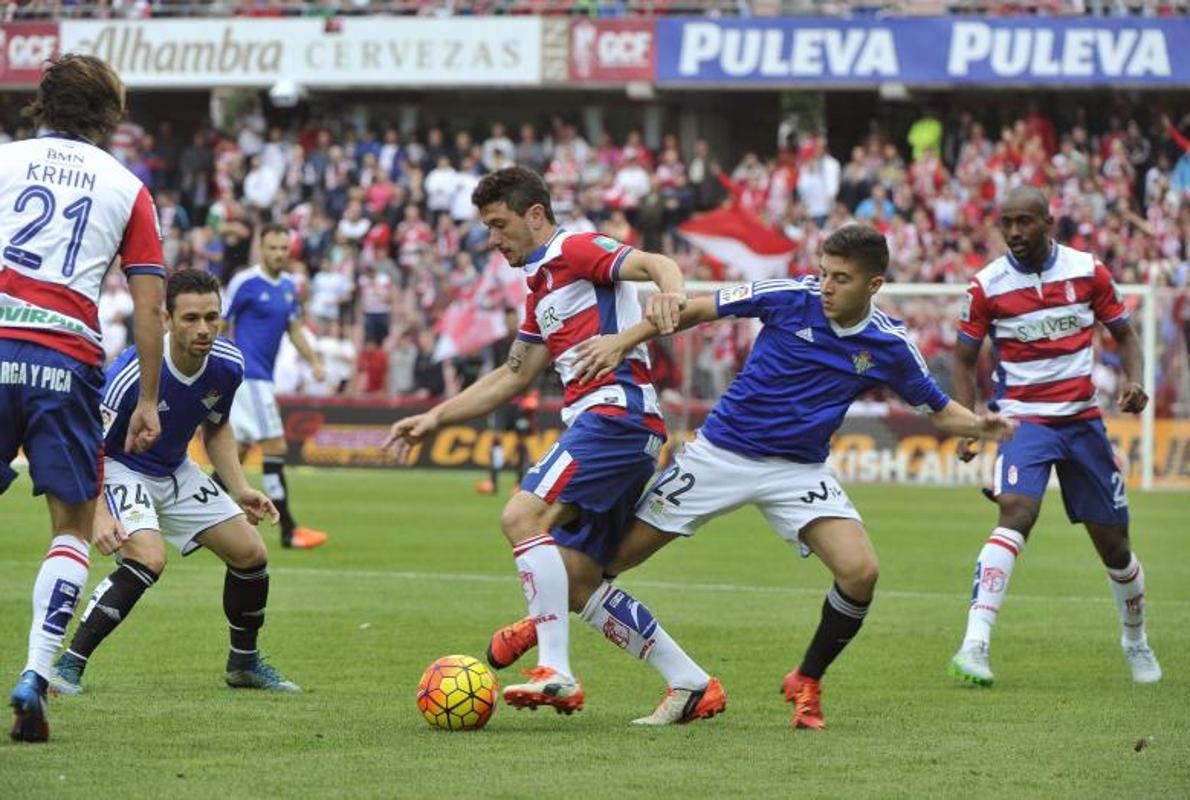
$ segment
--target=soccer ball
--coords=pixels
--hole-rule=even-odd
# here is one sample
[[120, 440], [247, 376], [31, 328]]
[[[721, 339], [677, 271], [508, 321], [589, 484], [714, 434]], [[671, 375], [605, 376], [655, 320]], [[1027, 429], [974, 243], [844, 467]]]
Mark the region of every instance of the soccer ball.
[[449, 655], [438, 659], [425, 670], [419, 684], [417, 698], [418, 708], [429, 725], [446, 730], [478, 730], [488, 722], [495, 708], [498, 687], [496, 679], [491, 670], [477, 659], [464, 655]]

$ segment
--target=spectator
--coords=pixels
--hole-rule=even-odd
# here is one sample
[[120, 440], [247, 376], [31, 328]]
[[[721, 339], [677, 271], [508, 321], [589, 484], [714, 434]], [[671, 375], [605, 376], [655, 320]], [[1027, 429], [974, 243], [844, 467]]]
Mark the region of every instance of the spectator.
[[103, 290], [98, 301], [98, 316], [105, 358], [109, 362], [125, 349], [129, 338], [129, 326], [133, 309], [133, 301], [120, 270], [110, 270], [103, 280]]
[[413, 369], [414, 395], [421, 397], [435, 397], [442, 396], [446, 390], [446, 370], [443, 363], [435, 362], [433, 357], [435, 340], [432, 330], [426, 328], [420, 330], [417, 337], [417, 354]]
[[[494, 171], [502, 165], [506, 166], [513, 163], [517, 155], [517, 150], [510, 138], [506, 135], [504, 123], [498, 122], [492, 123], [490, 136], [483, 142], [481, 160], [486, 171]], [[497, 161], [496, 155], [501, 155], [501, 161]]]
[[895, 210], [892, 201], [888, 199], [887, 190], [883, 184], [876, 184], [872, 188], [869, 196], [859, 203], [855, 211], [856, 218], [879, 225], [886, 223], [893, 217]]
[[387, 339], [391, 327], [392, 307], [394, 296], [394, 288], [392, 278], [388, 274], [379, 272], [374, 264], [366, 264], [358, 279], [358, 287], [363, 320], [364, 339], [366, 343], [381, 344]]
[[454, 168], [448, 155], [443, 152], [437, 156], [435, 167], [426, 175], [424, 185], [427, 208], [432, 219], [437, 220], [439, 216], [449, 215], [451, 207], [460, 184], [460, 175]]
[[937, 117], [936, 111], [932, 109], [927, 109], [923, 116], [913, 123], [908, 132], [906, 141], [910, 144], [914, 159], [920, 159], [927, 151], [941, 152], [943, 137], [943, 125]]
[[379, 395], [385, 392], [389, 368], [389, 357], [387, 352], [382, 346], [382, 341], [374, 341], [368, 338], [360, 352], [357, 365], [356, 392], [366, 395]]
[[389, 349], [388, 370], [386, 381], [387, 392], [391, 396], [401, 396], [413, 393], [416, 387], [415, 378], [415, 368], [418, 360], [419, 350], [413, 338], [408, 331], [401, 331], [393, 340]]
[[514, 158], [515, 163], [525, 166], [538, 172], [544, 172], [547, 165], [546, 153], [542, 143], [538, 140], [536, 130], [533, 125], [526, 123], [520, 128], [520, 139], [516, 147]]
[[627, 208], [636, 208], [640, 201], [649, 190], [650, 182], [649, 174], [642, 162], [642, 151], [633, 146], [626, 146], [623, 152], [623, 166], [615, 173], [614, 188], [618, 192], [620, 205]]
[[[272, 166], [266, 164], [263, 157], [257, 156], [251, 160], [252, 168], [245, 177], [243, 184], [243, 192], [246, 203], [260, 218], [271, 219], [271, 210], [277, 200], [281, 184], [281, 172], [274, 170]], [[260, 212], [266, 212], [262, 217]]]
[[834, 208], [840, 185], [840, 166], [838, 161], [825, 150], [825, 141], [818, 139], [812, 144], [809, 158], [800, 169], [797, 186], [798, 195], [808, 214], [820, 228], [825, 226], [827, 217]]
[[361, 245], [372, 224], [370, 220], [364, 216], [361, 202], [352, 199], [348, 204], [337, 227], [337, 232], [343, 236], [345, 240], [354, 244]]

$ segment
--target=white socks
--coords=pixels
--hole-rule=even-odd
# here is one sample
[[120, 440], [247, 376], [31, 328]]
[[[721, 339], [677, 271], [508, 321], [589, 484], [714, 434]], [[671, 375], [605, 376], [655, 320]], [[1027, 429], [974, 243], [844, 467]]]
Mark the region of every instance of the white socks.
[[60, 534], [55, 536], [35, 581], [32, 596], [33, 618], [29, 636], [27, 670], [32, 670], [48, 681], [51, 677], [53, 660], [63, 642], [67, 627], [72, 618], [86, 583], [89, 567], [89, 545], [71, 534]]
[[538, 666], [547, 666], [568, 677], [573, 677], [569, 660], [568, 638], [569, 608], [568, 598], [569, 584], [566, 569], [555, 542], [549, 534], [541, 534], [515, 544], [513, 552], [528, 605], [529, 615], [534, 620], [538, 638]]
[[976, 564], [968, 623], [964, 641], [978, 641], [988, 643], [1009, 583], [1015, 561], [1025, 543], [1025, 536], [1012, 529], [996, 527], [980, 552]]
[[1131, 554], [1129, 564], [1124, 568], [1119, 570], [1108, 568], [1109, 583], [1115, 600], [1122, 626], [1124, 640], [1128, 643], [1140, 643], [1146, 640], [1144, 624], [1144, 573], [1141, 565], [1135, 554]]
[[669, 687], [697, 690], [707, 687], [709, 675], [699, 667], [661, 627], [647, 607], [627, 593], [605, 581], [594, 592], [581, 613], [582, 618], [594, 629], [614, 644], [648, 663], [661, 673]]

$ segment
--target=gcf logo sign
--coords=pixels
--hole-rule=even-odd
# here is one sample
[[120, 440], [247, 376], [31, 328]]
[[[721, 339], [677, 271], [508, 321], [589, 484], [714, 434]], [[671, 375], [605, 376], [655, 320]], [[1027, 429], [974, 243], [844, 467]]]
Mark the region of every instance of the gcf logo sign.
[[34, 86], [39, 82], [43, 63], [57, 54], [59, 38], [58, 24], [53, 23], [32, 23], [28, 24], [0, 24], [0, 85], [13, 86]]
[[596, 82], [652, 82], [654, 78], [654, 25], [652, 21], [636, 20], [580, 20], [572, 23], [570, 40], [570, 75], [573, 80]]

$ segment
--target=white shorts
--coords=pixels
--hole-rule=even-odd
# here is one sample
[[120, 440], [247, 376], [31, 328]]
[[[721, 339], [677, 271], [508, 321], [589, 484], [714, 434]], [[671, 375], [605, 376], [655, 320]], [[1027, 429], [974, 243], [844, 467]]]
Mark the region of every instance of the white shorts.
[[242, 444], [251, 444], [270, 439], [281, 438], [283, 434], [282, 420], [275, 396], [273, 381], [244, 379], [237, 391], [231, 408], [230, 419], [235, 439]]
[[779, 458], [750, 458], [716, 446], [700, 434], [675, 455], [673, 462], [652, 480], [637, 506], [636, 517], [662, 531], [688, 537], [709, 520], [748, 504], [757, 506], [775, 531], [785, 540], [798, 546], [803, 557], [810, 555], [810, 548], [800, 540], [800, 532], [814, 520], [826, 517], [850, 518], [862, 523], [862, 519], [830, 469], [823, 464], [802, 464]]
[[141, 530], [158, 530], [184, 557], [202, 545], [194, 540], [200, 534], [219, 524], [244, 513], [225, 492], [192, 461], [186, 460], [172, 476], [158, 478], [138, 473], [109, 457], [104, 462], [104, 498], [109, 510], [122, 524], [125, 534], [130, 536]]

